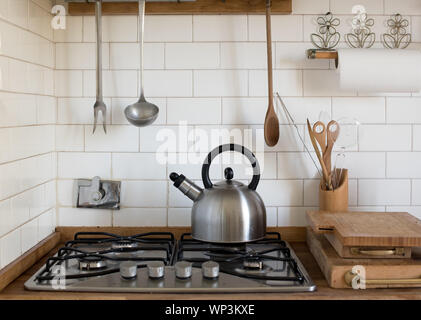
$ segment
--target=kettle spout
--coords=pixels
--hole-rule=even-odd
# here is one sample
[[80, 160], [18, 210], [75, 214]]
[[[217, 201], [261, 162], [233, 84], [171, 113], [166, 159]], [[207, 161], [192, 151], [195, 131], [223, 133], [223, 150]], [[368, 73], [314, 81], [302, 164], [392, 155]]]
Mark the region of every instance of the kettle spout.
[[170, 179], [174, 182], [174, 186], [180, 190], [184, 194], [193, 201], [196, 201], [202, 193], [203, 189], [198, 186], [190, 180], [188, 179], [183, 175], [178, 175], [178, 174], [174, 172], [170, 174]]

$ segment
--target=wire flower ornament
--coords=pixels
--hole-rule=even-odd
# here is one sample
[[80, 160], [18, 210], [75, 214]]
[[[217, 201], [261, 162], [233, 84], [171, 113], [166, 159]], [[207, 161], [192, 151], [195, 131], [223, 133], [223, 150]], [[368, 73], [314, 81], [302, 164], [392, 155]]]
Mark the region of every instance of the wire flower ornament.
[[332, 49], [338, 44], [340, 39], [340, 35], [336, 29], [340, 24], [340, 20], [337, 18], [333, 18], [333, 15], [329, 12], [323, 16], [317, 17], [317, 22], [319, 26], [318, 31], [319, 35], [315, 33], [311, 34], [311, 41], [317, 48], [322, 49], [328, 49], [326, 50]]
[[382, 35], [383, 44], [386, 48], [393, 49], [398, 49], [396, 48], [405, 49], [411, 43], [412, 39], [411, 34], [407, 32], [406, 28], [409, 26], [409, 21], [403, 18], [400, 14], [396, 14], [386, 21], [389, 28], [389, 32]]
[[376, 35], [370, 30], [374, 25], [374, 19], [370, 18], [367, 18], [367, 14], [364, 12], [359, 12], [352, 20], [353, 33], [346, 34], [345, 39], [348, 45], [353, 48], [368, 48], [372, 47], [375, 41]]

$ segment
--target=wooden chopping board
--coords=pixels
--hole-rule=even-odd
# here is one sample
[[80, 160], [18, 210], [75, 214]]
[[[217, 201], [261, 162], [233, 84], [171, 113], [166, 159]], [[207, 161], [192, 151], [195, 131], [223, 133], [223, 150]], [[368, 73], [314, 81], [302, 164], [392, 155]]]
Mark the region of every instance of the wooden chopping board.
[[404, 212], [338, 212], [308, 211], [307, 216], [309, 224], [313, 231], [317, 233], [333, 233], [342, 244], [344, 246], [358, 246], [365, 247], [369, 246], [384, 247], [390, 247], [394, 246], [405, 247], [421, 247], [421, 221], [408, 213]]
[[[418, 249], [413, 251], [413, 257], [409, 259], [345, 259], [340, 257], [325, 237], [321, 234], [316, 234], [309, 226], [307, 229], [307, 244], [312, 254], [316, 260], [326, 279], [330, 287], [335, 288], [351, 288], [345, 280], [345, 275], [355, 266], [363, 266], [366, 273], [366, 279], [392, 279], [396, 281], [404, 279], [419, 279], [421, 276], [421, 253]], [[382, 288], [405, 287], [421, 287], [421, 283], [417, 284], [374, 284], [367, 285], [367, 288]]]

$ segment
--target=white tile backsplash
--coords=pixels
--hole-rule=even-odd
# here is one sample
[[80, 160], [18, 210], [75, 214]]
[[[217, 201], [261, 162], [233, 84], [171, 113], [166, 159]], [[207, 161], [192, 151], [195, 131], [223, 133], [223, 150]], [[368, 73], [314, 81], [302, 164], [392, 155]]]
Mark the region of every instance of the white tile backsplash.
[[[264, 15], [147, 15], [145, 20], [144, 81], [146, 99], [160, 107], [160, 114], [153, 126], [136, 128], [128, 124], [123, 113], [125, 107], [138, 99], [140, 83], [139, 68], [138, 18], [134, 16], [104, 16], [103, 44], [104, 94], [107, 107], [107, 136], [100, 129], [92, 136], [93, 106], [95, 99], [95, 37], [94, 16], [66, 16], [66, 30], [53, 30], [50, 26], [52, 1], [48, 0], [0, 1], [0, 34], [2, 41], [0, 52], [0, 146], [0, 268], [4, 266], [54, 231], [54, 226], [189, 226], [192, 202], [176, 189], [167, 178], [171, 171], [181, 172], [201, 186], [201, 165], [207, 153], [221, 143], [236, 141], [253, 149], [261, 163], [262, 175], [258, 190], [267, 207], [268, 226], [305, 226], [305, 210], [317, 209], [319, 180], [313, 164], [280, 105], [275, 103], [280, 122], [280, 140], [274, 148], [264, 147], [263, 126], [267, 105], [266, 38]], [[343, 20], [339, 32], [348, 32], [352, 5], [363, 4], [376, 23], [374, 30], [379, 35], [385, 32], [384, 20], [396, 12], [409, 16], [413, 40], [420, 42], [421, 6], [418, 0], [293, 0], [293, 14], [272, 16], [274, 90], [279, 92], [309, 146], [305, 125], [307, 117], [312, 123], [319, 119], [321, 112], [345, 123], [355, 118], [360, 124], [355, 145], [346, 149], [346, 166], [349, 170], [349, 204], [351, 210], [408, 211], [421, 218], [421, 172], [419, 168], [421, 147], [421, 102], [418, 94], [361, 93], [340, 90], [333, 63], [306, 59], [305, 50], [311, 47], [309, 35], [317, 29], [316, 16], [331, 11]], [[77, 209], [74, 202], [74, 179], [91, 177], [122, 180], [122, 209], [118, 211]], [[248, 162], [221, 164], [219, 157], [211, 167], [212, 180], [221, 180], [224, 167], [233, 166], [235, 177], [246, 183], [250, 179]], [[209, 141], [205, 134], [217, 133], [215, 140]], [[177, 127], [180, 121], [187, 125], [186, 129]]]

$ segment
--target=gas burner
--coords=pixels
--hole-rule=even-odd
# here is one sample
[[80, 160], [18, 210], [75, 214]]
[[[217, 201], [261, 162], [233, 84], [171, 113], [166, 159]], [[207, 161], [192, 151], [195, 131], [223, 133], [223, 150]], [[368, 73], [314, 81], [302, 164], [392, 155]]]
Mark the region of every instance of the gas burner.
[[138, 243], [136, 241], [126, 240], [119, 240], [112, 243], [112, 248], [115, 249], [126, 249], [136, 248], [138, 247]]
[[107, 266], [107, 262], [105, 260], [98, 257], [92, 256], [86, 256], [88, 257], [80, 258], [79, 261], [79, 269], [81, 270], [85, 270], [89, 271], [92, 270], [96, 270], [105, 268]]
[[268, 274], [268, 273], [273, 271], [274, 270], [270, 267], [263, 264], [261, 268], [249, 268], [245, 267], [241, 268], [242, 267], [233, 269], [236, 270], [234, 271], [241, 275], [263, 275]]
[[258, 258], [245, 258], [243, 262], [243, 267], [247, 269], [259, 270], [263, 269], [263, 262]]

